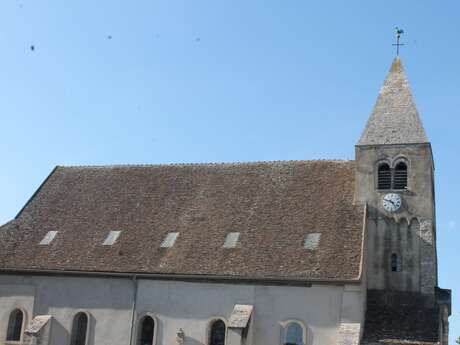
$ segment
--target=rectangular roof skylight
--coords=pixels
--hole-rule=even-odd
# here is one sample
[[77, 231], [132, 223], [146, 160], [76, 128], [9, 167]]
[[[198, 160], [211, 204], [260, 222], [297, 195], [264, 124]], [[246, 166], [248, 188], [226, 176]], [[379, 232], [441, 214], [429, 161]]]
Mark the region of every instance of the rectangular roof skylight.
[[311, 234], [307, 234], [304, 240], [304, 248], [307, 249], [312, 250], [316, 250], [319, 244], [321, 233], [309, 233]]
[[173, 247], [177, 238], [179, 234], [179, 232], [169, 232], [163, 241], [160, 246], [162, 248], [169, 248]]
[[48, 245], [52, 242], [56, 235], [57, 235], [58, 231], [48, 231], [48, 232], [45, 236], [41, 241], [39, 244], [42, 245]]
[[239, 232], [231, 232], [226, 235], [226, 236], [223, 247], [226, 248], [235, 248], [238, 242], [240, 234]]
[[103, 245], [108, 246], [110, 246], [114, 244], [118, 238], [121, 232], [122, 231], [110, 231], [107, 237], [103, 243]]

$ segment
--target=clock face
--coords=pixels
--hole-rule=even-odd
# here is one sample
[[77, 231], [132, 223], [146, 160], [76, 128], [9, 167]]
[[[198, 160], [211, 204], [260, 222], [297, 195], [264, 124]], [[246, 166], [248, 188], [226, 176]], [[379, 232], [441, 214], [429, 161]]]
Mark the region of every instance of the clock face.
[[398, 194], [394, 193], [389, 193], [384, 196], [382, 201], [383, 207], [386, 211], [391, 212], [395, 212], [400, 209], [400, 208], [402, 204], [402, 200], [400, 196]]

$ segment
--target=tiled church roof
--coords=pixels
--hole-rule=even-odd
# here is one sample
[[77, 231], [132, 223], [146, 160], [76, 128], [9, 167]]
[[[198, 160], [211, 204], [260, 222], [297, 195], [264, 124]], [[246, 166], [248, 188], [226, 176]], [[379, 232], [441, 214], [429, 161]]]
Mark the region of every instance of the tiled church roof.
[[428, 143], [429, 141], [424, 129], [414, 102], [410, 87], [401, 62], [398, 56], [393, 62], [387, 77], [381, 89], [372, 113], [357, 145], [401, 144]]
[[[348, 281], [360, 279], [364, 208], [353, 204], [354, 180], [354, 161], [288, 161], [255, 163], [94, 167], [57, 167], [15, 220], [0, 229], [0, 269], [55, 270], [183, 275], [261, 279]], [[236, 248], [223, 248], [224, 240], [228, 232], [240, 232]], [[169, 232], [179, 232], [177, 240], [170, 249], [159, 246]], [[49, 231], [57, 231], [55, 238], [47, 245], [39, 245]], [[110, 240], [116, 239], [114, 245], [103, 245], [110, 231], [121, 231], [117, 239], [115, 232]], [[311, 236], [303, 244], [308, 233], [321, 234]]]

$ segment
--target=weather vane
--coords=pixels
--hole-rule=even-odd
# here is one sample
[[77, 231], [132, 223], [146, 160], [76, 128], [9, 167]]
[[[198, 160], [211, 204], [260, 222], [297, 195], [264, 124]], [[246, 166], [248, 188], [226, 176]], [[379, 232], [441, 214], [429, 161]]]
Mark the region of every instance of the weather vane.
[[405, 44], [400, 43], [400, 39], [402, 34], [404, 34], [404, 30], [401, 29], [397, 27], [395, 28], [397, 41], [396, 44], [394, 44], [392, 45], [397, 47], [397, 56], [399, 56], [399, 50], [400, 46], [404, 46]]

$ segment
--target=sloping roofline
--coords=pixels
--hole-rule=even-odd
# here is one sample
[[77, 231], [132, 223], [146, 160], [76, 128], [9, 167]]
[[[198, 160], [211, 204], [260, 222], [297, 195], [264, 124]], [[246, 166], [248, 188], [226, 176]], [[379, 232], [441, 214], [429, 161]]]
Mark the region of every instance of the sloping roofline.
[[22, 213], [32, 201], [38, 194], [42, 188], [56, 171], [59, 167], [60, 166], [55, 166], [45, 179], [39, 186], [29, 199], [28, 199], [24, 205], [16, 215], [13, 220], [17, 220], [20, 216]]

